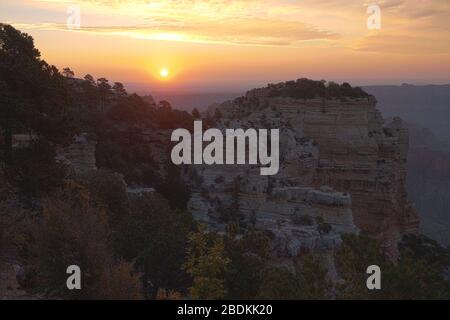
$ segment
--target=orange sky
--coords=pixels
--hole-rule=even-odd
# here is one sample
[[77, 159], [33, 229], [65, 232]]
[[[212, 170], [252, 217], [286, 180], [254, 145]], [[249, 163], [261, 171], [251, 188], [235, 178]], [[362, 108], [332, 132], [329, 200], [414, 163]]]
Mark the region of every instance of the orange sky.
[[[348, 81], [359, 84], [398, 83], [450, 83], [450, 0], [381, 0], [376, 2], [381, 10], [381, 30], [369, 30], [366, 23], [369, 16], [366, 9], [372, 2], [353, 0], [239, 0], [164, 0], [88, 0], [74, 1], [52, 0], [2, 0], [0, 4], [0, 21], [10, 23], [33, 36], [45, 60], [60, 67], [70, 66], [80, 78], [89, 72], [96, 77], [105, 76], [113, 81], [144, 83], [153, 88], [230, 90], [238, 88], [246, 88], [271, 82], [307, 77], [317, 79]], [[81, 29], [67, 28], [68, 8], [77, 4], [81, 10]], [[163, 79], [159, 70], [166, 68], [170, 75]]]

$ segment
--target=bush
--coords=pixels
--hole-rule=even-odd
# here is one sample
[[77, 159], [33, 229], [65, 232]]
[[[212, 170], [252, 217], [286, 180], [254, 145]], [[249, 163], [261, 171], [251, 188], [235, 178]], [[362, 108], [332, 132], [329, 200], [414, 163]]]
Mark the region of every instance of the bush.
[[[410, 236], [405, 237], [400, 245], [400, 257], [396, 264], [386, 259], [382, 254], [377, 242], [364, 235], [344, 235], [341, 248], [336, 253], [335, 260], [338, 273], [343, 277], [344, 283], [337, 288], [338, 298], [347, 299], [405, 299], [409, 300], [426, 299], [450, 299], [450, 286], [449, 281], [444, 275], [450, 266], [448, 262], [449, 251], [431, 240], [424, 237]], [[382, 290], [376, 291], [369, 291], [366, 287], [366, 267], [376, 264], [382, 269]]]
[[200, 225], [198, 232], [189, 234], [189, 245], [187, 253], [187, 259], [184, 268], [188, 274], [192, 277], [193, 283], [189, 289], [190, 295], [193, 299], [223, 299], [227, 293], [224, 284], [224, 275], [227, 271], [230, 260], [226, 257], [223, 240], [208, 233], [206, 226]]
[[121, 253], [128, 261], [136, 261], [136, 265], [143, 273], [146, 293], [148, 297], [154, 298], [158, 290], [162, 288], [169, 290], [183, 291], [187, 287], [188, 279], [186, 273], [181, 269], [186, 257], [188, 235], [193, 227], [192, 217], [188, 212], [170, 208], [169, 203], [162, 197], [156, 193], [133, 197], [131, 201], [130, 216], [125, 226], [126, 230], [125, 235], [121, 242], [123, 249]]
[[[115, 260], [110, 243], [110, 230], [107, 217], [104, 210], [92, 204], [89, 190], [81, 185], [74, 182], [68, 182], [61, 190], [45, 200], [42, 217], [36, 223], [33, 232], [33, 243], [31, 247], [31, 264], [36, 276], [34, 280], [38, 289], [51, 297], [57, 297], [83, 299], [117, 298], [132, 299], [142, 297], [142, 291], [138, 283], [138, 277], [130, 272], [133, 265]], [[66, 285], [67, 274], [66, 270], [69, 265], [78, 265], [81, 269], [83, 277], [82, 290], [67, 290]]]
[[45, 140], [39, 140], [31, 143], [30, 146], [14, 150], [12, 167], [10, 167], [8, 172], [9, 180], [21, 190], [24, 194], [31, 196], [41, 197], [49, 194], [57, 188], [61, 187], [66, 174], [66, 169], [64, 165], [55, 160], [56, 153], [53, 147]]
[[359, 98], [368, 97], [369, 95], [359, 87], [353, 87], [348, 83], [339, 84], [334, 82], [316, 81], [304, 78], [302, 78], [295, 81], [289, 81], [276, 84], [271, 84], [266, 87], [266, 93], [268, 97], [288, 97], [298, 99], [309, 99], [322, 97], [323, 98], [342, 98], [340, 97]]

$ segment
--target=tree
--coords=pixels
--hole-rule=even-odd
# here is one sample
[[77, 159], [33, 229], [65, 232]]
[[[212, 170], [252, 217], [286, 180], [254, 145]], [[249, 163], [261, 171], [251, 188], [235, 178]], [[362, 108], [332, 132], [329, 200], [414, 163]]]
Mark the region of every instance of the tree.
[[386, 261], [383, 256], [377, 242], [365, 235], [353, 235], [349, 234], [344, 236], [342, 245], [336, 253], [335, 257], [337, 270], [343, 279], [343, 283], [338, 286], [338, 298], [347, 299], [367, 299], [375, 295], [377, 292], [369, 291], [366, 286], [367, 267], [371, 265], [378, 265], [383, 270], [385, 269]]
[[303, 300], [308, 299], [327, 299], [332, 288], [332, 284], [327, 278], [327, 270], [322, 264], [320, 258], [308, 255], [302, 259], [303, 265], [300, 270], [294, 273], [285, 268], [270, 267], [266, 269], [262, 277], [261, 284], [258, 296], [259, 299], [299, 299]]
[[34, 46], [34, 42], [32, 37], [15, 29], [11, 25], [0, 24], [0, 126], [4, 139], [4, 160], [11, 165], [12, 159], [12, 137], [14, 132], [32, 132], [54, 142], [68, 142], [75, 132], [74, 127], [69, 123], [70, 119], [66, 106], [68, 97], [67, 90], [63, 77], [54, 66], [50, 66], [40, 58], [40, 53]]
[[103, 113], [106, 105], [106, 104], [109, 100], [111, 93], [111, 87], [108, 80], [105, 78], [99, 78], [97, 81], [97, 87], [99, 91], [101, 100], [101, 110]]
[[101, 275], [99, 280], [98, 291], [95, 298], [97, 299], [116, 300], [140, 300], [144, 298], [142, 291], [142, 287], [141, 274], [135, 271], [131, 263], [123, 262], [118, 262], [111, 266], [106, 272]]
[[127, 95], [127, 91], [125, 89], [123, 84], [119, 82], [115, 82], [112, 88], [116, 96], [119, 97], [125, 96]]
[[303, 260], [303, 265], [299, 273], [300, 297], [305, 300], [321, 300], [326, 299], [329, 295], [332, 285], [331, 281], [327, 277], [328, 270], [323, 264], [319, 257], [308, 255]]
[[175, 209], [186, 210], [187, 208], [187, 204], [189, 200], [191, 195], [190, 190], [186, 184], [182, 180], [180, 172], [180, 168], [176, 166], [172, 163], [167, 164], [167, 175], [163, 182], [158, 185], [156, 189], [161, 195], [165, 196], [168, 200], [171, 208]]
[[382, 299], [442, 299], [446, 300], [450, 299], [450, 282], [447, 275], [450, 268], [450, 252], [449, 248], [444, 248], [435, 241], [424, 236], [405, 235], [399, 245], [400, 253], [400, 258], [397, 264], [389, 266], [383, 273], [383, 289], [380, 294]]
[[[45, 200], [42, 217], [34, 223], [33, 236], [31, 244], [31, 265], [35, 272], [37, 287], [51, 297], [55, 297], [93, 299], [106, 298], [110, 299], [114, 298], [133, 299], [142, 297], [142, 291], [139, 282], [139, 275], [132, 272], [133, 268], [131, 264], [116, 259], [111, 248], [110, 239], [111, 232], [105, 212], [102, 208], [92, 203], [91, 195], [88, 189], [74, 181], [68, 181], [66, 185], [52, 196]], [[69, 265], [78, 265], [82, 271], [83, 279], [82, 290], [67, 290], [66, 285], [67, 274], [66, 270]]]
[[63, 76], [65, 76], [67, 78], [74, 78], [75, 74], [70, 68], [66, 67], [67, 68], [64, 68], [62, 72]]
[[[348, 235], [343, 238], [343, 243], [336, 255], [336, 262], [337, 270], [345, 282], [338, 288], [338, 298], [353, 299], [450, 299], [450, 284], [445, 275], [450, 266], [449, 261], [450, 254], [448, 249], [443, 248], [435, 242], [425, 238], [411, 235], [404, 238], [400, 244], [400, 258], [395, 264], [385, 258], [381, 253], [376, 241], [365, 236]], [[382, 269], [382, 290], [370, 291], [366, 288], [366, 267], [376, 264]]]
[[42, 197], [52, 192], [57, 188], [62, 186], [63, 181], [67, 174], [65, 165], [55, 159], [56, 155], [54, 147], [45, 140], [40, 138], [40, 140], [32, 141], [29, 146], [17, 149], [14, 153], [14, 161], [11, 167], [14, 177], [10, 178], [19, 189], [20, 191], [29, 196], [33, 196]]
[[[0, 200], [0, 212], [2, 212], [0, 215], [0, 252], [14, 252], [23, 247], [26, 243], [26, 235], [25, 231], [26, 229], [23, 223], [17, 217], [13, 211], [13, 209], [7, 207], [7, 203]], [[7, 209], [11, 210], [11, 212], [6, 212]]]
[[258, 299], [285, 300], [300, 299], [299, 290], [298, 278], [291, 272], [287, 268], [282, 268], [272, 267], [265, 270], [264, 274], [262, 277], [258, 295], [257, 298]]
[[225, 255], [225, 250], [223, 240], [208, 233], [205, 225], [200, 225], [198, 232], [191, 233], [189, 237], [189, 243], [187, 260], [184, 267], [187, 272], [193, 279], [193, 285], [189, 288], [190, 294], [193, 299], [222, 299], [226, 296], [226, 291], [224, 283], [224, 275], [226, 272], [230, 261]]
[[270, 241], [267, 236], [260, 232], [252, 230], [248, 231], [240, 237], [237, 237], [237, 229], [229, 226], [227, 234], [224, 239], [226, 255], [230, 260], [225, 277], [225, 286], [227, 293], [226, 298], [243, 300], [256, 299], [264, 274], [269, 262], [269, 255]]
[[84, 79], [89, 85], [93, 87], [96, 86], [95, 80], [94, 79], [92, 75], [88, 74], [86, 75], [85, 75]]
[[167, 201], [158, 194], [145, 194], [131, 198], [130, 216], [123, 223], [123, 228], [128, 228], [121, 241], [121, 249], [119, 253], [129, 261], [136, 261], [136, 266], [143, 271], [143, 278], [147, 297], [154, 298], [159, 289], [176, 290], [184, 290], [188, 279], [182, 268], [186, 256], [188, 236], [193, 224], [192, 218], [187, 212], [176, 210], [171, 210]]
[[192, 112], [192, 117], [193, 115], [194, 119], [201, 119], [201, 117], [200, 113], [197, 108], [194, 108]]

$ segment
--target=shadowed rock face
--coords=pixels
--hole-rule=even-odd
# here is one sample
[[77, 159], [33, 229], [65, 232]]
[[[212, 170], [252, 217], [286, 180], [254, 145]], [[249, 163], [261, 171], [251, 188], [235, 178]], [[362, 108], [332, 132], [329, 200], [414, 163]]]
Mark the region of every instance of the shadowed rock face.
[[[277, 251], [282, 255], [295, 256], [304, 250], [319, 249], [330, 249], [339, 244], [341, 233], [353, 233], [362, 230], [379, 240], [387, 253], [394, 259], [397, 254], [397, 243], [403, 233], [417, 232], [419, 223], [414, 209], [409, 205], [405, 189], [406, 159], [408, 148], [408, 129], [398, 117], [386, 123], [375, 107], [376, 101], [372, 98], [344, 99], [316, 99], [302, 100], [279, 97], [268, 97], [262, 90], [248, 92], [247, 96], [220, 105], [222, 116], [215, 126], [219, 128], [280, 128], [280, 170], [276, 176], [259, 176], [259, 167], [250, 165], [228, 166], [193, 166], [186, 168], [186, 176], [195, 190], [189, 205], [197, 219], [206, 222], [212, 227], [221, 230], [228, 216], [240, 219], [272, 233]], [[325, 233], [322, 227], [324, 223], [331, 225], [331, 231]], [[308, 223], [306, 216], [311, 217], [312, 223]]]
[[70, 145], [66, 147], [59, 148], [57, 154], [57, 159], [70, 166], [73, 171], [77, 174], [84, 174], [97, 169], [96, 166], [95, 150], [96, 148], [96, 141], [89, 138], [87, 134], [85, 133], [75, 137]]

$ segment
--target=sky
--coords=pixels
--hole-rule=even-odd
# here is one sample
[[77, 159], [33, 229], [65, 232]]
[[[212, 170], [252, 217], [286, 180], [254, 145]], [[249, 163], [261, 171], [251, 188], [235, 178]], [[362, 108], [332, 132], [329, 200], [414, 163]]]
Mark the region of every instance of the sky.
[[43, 58], [59, 68], [70, 67], [79, 78], [88, 73], [98, 78], [105, 77], [113, 81], [137, 84], [157, 90], [228, 91], [247, 89], [257, 86], [304, 77], [320, 80], [347, 81], [356, 85], [413, 83], [418, 84], [450, 83], [450, 0], [382, 0], [376, 1], [354, 0], [159, 0], [82, 0], [78, 1], [52, 0], [0, 0], [0, 22], [8, 23], [33, 36]]

